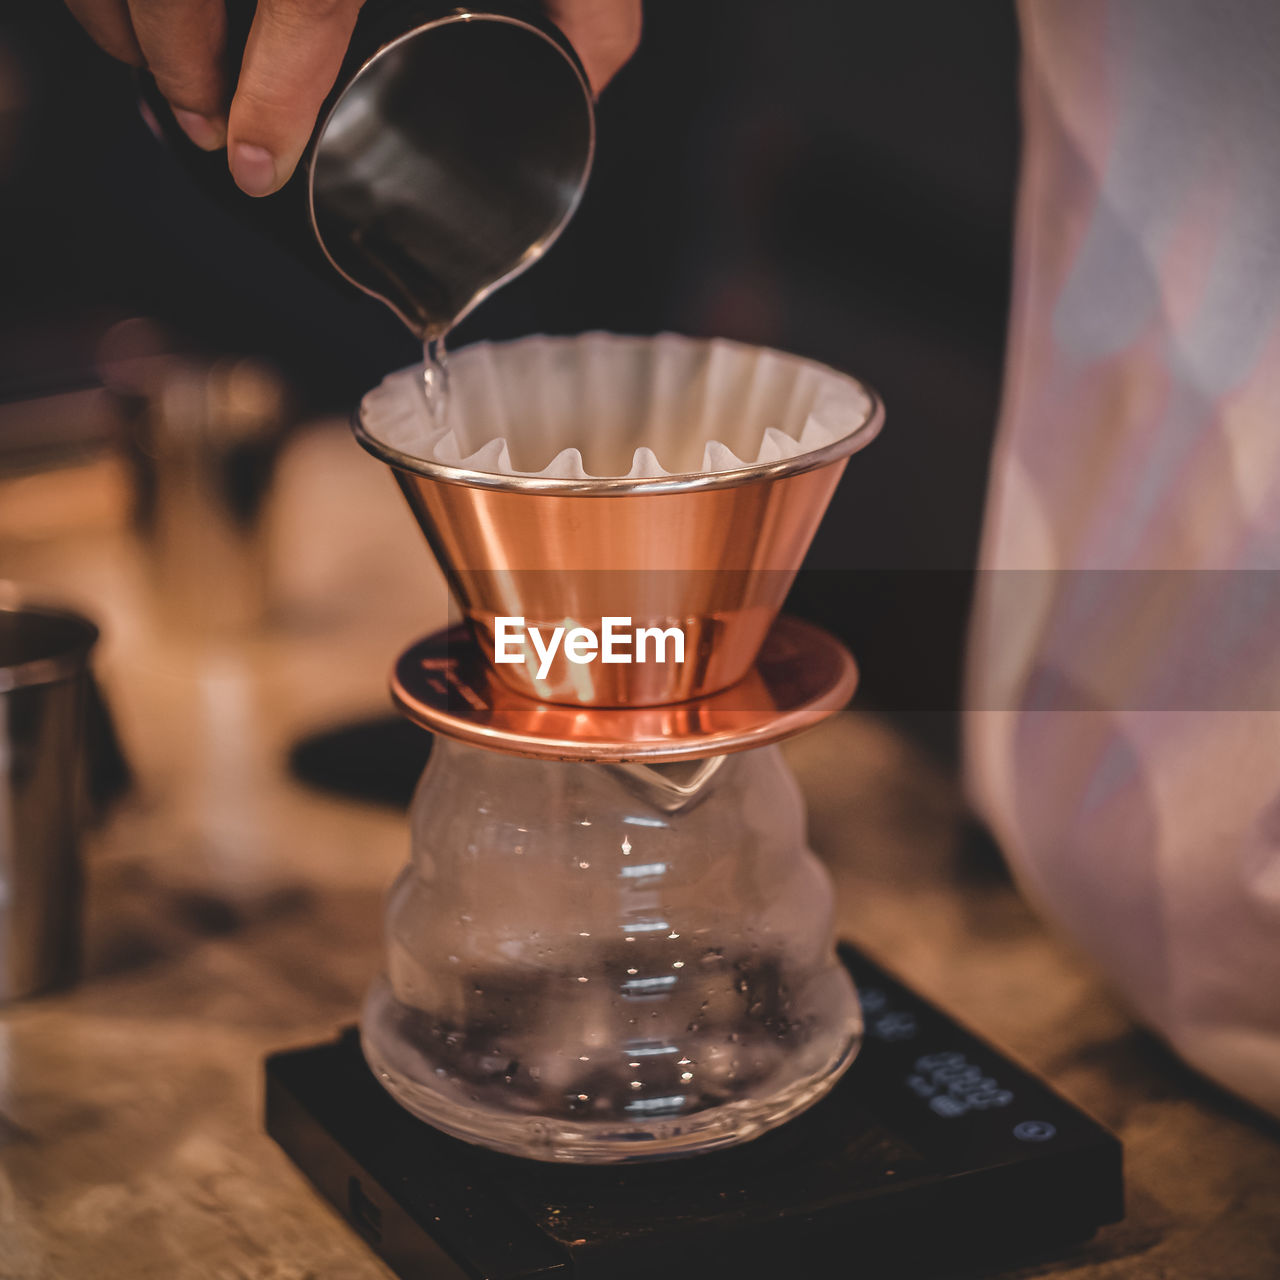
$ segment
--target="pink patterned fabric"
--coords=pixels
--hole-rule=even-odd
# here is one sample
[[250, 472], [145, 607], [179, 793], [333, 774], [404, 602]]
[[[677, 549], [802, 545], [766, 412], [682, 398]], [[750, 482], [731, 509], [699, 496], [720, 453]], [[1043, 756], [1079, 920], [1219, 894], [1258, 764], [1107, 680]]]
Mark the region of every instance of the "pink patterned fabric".
[[1196, 1067], [1260, 1105], [1280, 1114], [1280, 3], [1260, 0], [1022, 0], [1024, 153], [1019, 201], [1011, 346], [985, 528], [980, 589], [971, 638], [966, 736], [970, 792], [1008, 853], [1025, 892], [1108, 972], [1135, 1012]]

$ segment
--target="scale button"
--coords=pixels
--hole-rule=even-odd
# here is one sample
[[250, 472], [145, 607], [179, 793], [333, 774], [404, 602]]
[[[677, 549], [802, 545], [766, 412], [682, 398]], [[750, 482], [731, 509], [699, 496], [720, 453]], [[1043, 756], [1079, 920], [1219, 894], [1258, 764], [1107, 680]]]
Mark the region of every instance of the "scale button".
[[888, 1002], [885, 992], [877, 988], [859, 988], [858, 993], [861, 1006], [864, 1014], [873, 1014], [883, 1011], [886, 1007]]
[[912, 1074], [906, 1078], [906, 1085], [914, 1092], [920, 1096], [926, 1098], [934, 1096], [937, 1091], [936, 1086], [927, 1078], [918, 1074]]
[[888, 1041], [901, 1041], [914, 1037], [917, 1031], [917, 1023], [914, 1015], [907, 1011], [891, 1011], [879, 1016], [871, 1025], [870, 1030], [877, 1038]]
[[965, 1056], [961, 1053], [956, 1051], [947, 1051], [924, 1055], [915, 1062], [915, 1071], [932, 1073], [938, 1069], [958, 1065], [963, 1066], [966, 1062]]
[[1020, 1123], [1013, 1128], [1014, 1137], [1025, 1142], [1042, 1142], [1050, 1140], [1056, 1136], [1057, 1132], [1056, 1127], [1049, 1122], [1038, 1120], [1028, 1120]]

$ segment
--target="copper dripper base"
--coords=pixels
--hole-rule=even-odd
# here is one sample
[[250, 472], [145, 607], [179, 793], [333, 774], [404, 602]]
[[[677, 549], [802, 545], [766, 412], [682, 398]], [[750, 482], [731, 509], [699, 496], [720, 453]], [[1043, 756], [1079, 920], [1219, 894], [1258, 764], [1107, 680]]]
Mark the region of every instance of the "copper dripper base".
[[568, 761], [664, 763], [721, 755], [773, 743], [809, 728], [845, 706], [857, 686], [857, 664], [842, 644], [823, 630], [794, 618], [780, 617], [773, 624], [749, 674], [730, 688], [685, 702], [656, 706], [622, 707], [574, 707], [544, 702], [516, 693], [499, 681], [483, 650], [465, 625], [441, 631], [414, 644], [398, 660], [391, 679], [392, 698], [407, 717], [430, 731], [480, 747], [521, 756]]

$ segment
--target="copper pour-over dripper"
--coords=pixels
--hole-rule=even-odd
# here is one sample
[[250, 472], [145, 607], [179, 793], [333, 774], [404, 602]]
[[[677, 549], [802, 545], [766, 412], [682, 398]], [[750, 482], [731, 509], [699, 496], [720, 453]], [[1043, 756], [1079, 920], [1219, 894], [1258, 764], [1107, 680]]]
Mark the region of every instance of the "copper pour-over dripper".
[[[877, 396], [848, 378], [866, 409], [842, 436], [818, 448], [729, 470], [635, 477], [574, 479], [490, 472], [409, 455], [376, 434], [362, 411], [353, 426], [362, 446], [390, 465], [498, 682], [522, 698], [579, 707], [650, 707], [701, 699], [741, 682], [755, 663], [850, 456], [876, 436], [884, 416]], [[541, 677], [531, 650], [527, 664], [494, 664], [496, 618], [517, 617], [549, 634], [556, 626], [582, 626], [598, 633], [605, 618], [630, 618], [632, 628], [683, 629], [684, 661], [575, 665], [560, 651]]]
[[[396, 663], [391, 692], [403, 712], [438, 736], [411, 809], [412, 858], [387, 903], [387, 970], [371, 986], [360, 1022], [364, 1056], [400, 1105], [446, 1133], [513, 1155], [590, 1164], [672, 1157], [743, 1143], [818, 1101], [856, 1055], [863, 1031], [854, 986], [835, 956], [831, 882], [806, 844], [803, 798], [775, 744], [842, 708], [855, 688], [856, 665], [837, 639], [778, 612], [848, 458], [880, 428], [880, 403], [857, 384], [812, 366], [790, 381], [773, 365], [743, 378], [731, 352], [710, 375], [701, 346], [672, 374], [672, 361], [631, 364], [629, 379], [591, 362], [613, 339], [531, 340], [476, 395], [468, 384], [454, 424], [423, 433], [420, 389], [368, 397], [355, 429], [364, 446], [390, 464], [466, 615], [466, 624], [414, 643]], [[553, 664], [539, 674], [495, 660], [495, 619], [596, 629], [618, 616], [636, 625], [685, 629], [684, 662]], [[514, 469], [537, 459], [570, 422], [583, 448], [570, 441], [538, 475]], [[618, 443], [636, 444], [627, 477], [589, 478], [585, 465], [625, 466]], [[702, 470], [663, 474], [661, 461], [686, 468], [706, 438]], [[713, 399], [717, 410], [697, 420], [696, 405]], [[522, 355], [547, 355], [530, 374]]]

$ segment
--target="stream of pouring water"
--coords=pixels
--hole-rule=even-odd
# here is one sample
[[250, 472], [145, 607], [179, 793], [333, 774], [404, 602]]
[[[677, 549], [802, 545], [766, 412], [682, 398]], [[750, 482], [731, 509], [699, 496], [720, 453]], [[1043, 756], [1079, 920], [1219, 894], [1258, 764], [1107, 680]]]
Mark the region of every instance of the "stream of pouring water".
[[435, 425], [441, 428], [445, 424], [448, 407], [448, 382], [447, 355], [444, 334], [428, 338], [424, 344], [423, 392], [428, 412]]

